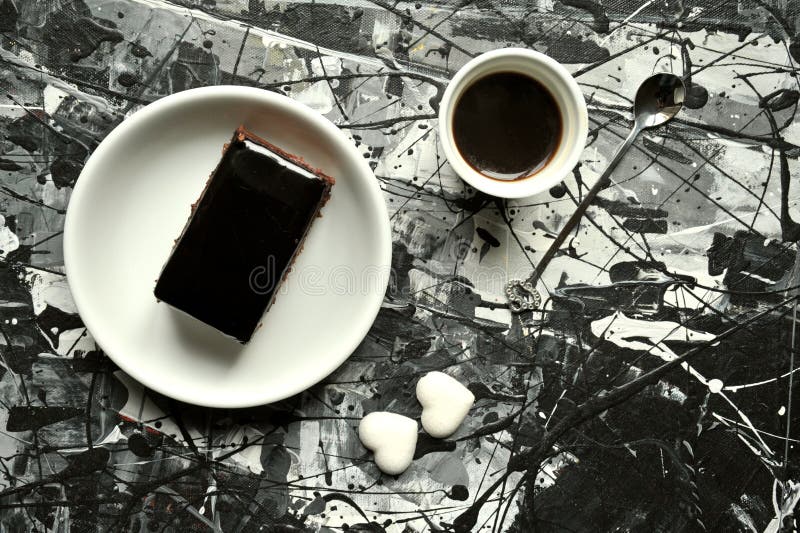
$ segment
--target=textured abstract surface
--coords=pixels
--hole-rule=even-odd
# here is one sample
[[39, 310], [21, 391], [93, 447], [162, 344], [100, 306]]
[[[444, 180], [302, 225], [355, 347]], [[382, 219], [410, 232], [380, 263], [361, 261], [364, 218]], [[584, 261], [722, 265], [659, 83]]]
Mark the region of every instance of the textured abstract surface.
[[[798, 207], [800, 7], [796, 0], [459, 0], [417, 3], [395, 0], [0, 0], [0, 527], [4, 531], [424, 532], [793, 531], [800, 494], [800, 426], [795, 327], [800, 272]], [[391, 286], [375, 325], [355, 354], [324, 383], [286, 402], [247, 410], [217, 411], [182, 405], [149, 392], [123, 374], [98, 350], [74, 310], [63, 269], [62, 230], [70, 193], [89, 154], [116, 125], [146, 103], [190, 87], [240, 83], [286, 94], [323, 113], [349, 134], [368, 160], [385, 193], [393, 224], [394, 266]], [[478, 195], [455, 177], [439, 151], [435, 114], [444, 85], [459, 66], [480, 52], [505, 46], [537, 48], [567, 65], [583, 89], [590, 111], [590, 137], [580, 165], [564, 184], [539, 197], [505, 202]], [[547, 302], [546, 311], [512, 316], [501, 295], [507, 278], [527, 276], [586, 188], [592, 184], [629, 126], [631, 98], [639, 81], [658, 70], [679, 73], [689, 83], [686, 109], [669, 127], [644, 134], [538, 285]], [[461, 429], [446, 441], [420, 435], [414, 465], [399, 477], [381, 476], [354, 431], [363, 414], [383, 409], [419, 417], [413, 387], [418, 377], [435, 368], [467, 384], [478, 400]]]

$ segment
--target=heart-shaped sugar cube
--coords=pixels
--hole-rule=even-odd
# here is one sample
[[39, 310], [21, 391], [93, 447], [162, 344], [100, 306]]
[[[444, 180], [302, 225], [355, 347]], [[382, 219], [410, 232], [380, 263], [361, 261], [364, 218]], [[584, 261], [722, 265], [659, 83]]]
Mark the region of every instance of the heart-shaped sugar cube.
[[416, 446], [418, 429], [416, 421], [402, 415], [386, 412], [373, 412], [364, 417], [359, 424], [359, 437], [363, 445], [374, 453], [374, 460], [379, 469], [386, 474], [395, 475], [400, 474], [408, 468], [412, 462]]
[[418, 381], [416, 389], [417, 398], [423, 408], [421, 420], [423, 427], [428, 434], [436, 438], [444, 438], [453, 434], [467, 415], [475, 400], [474, 395], [461, 383], [444, 373], [434, 371], [427, 374]]

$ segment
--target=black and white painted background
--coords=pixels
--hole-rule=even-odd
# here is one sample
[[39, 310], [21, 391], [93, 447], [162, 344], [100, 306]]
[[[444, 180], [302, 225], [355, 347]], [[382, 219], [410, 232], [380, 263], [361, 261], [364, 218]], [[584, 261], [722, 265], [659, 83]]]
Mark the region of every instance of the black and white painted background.
[[[800, 401], [795, 359], [796, 298], [800, 284], [800, 212], [798, 208], [800, 3], [795, 0], [470, 0], [415, 3], [401, 0], [0, 0], [0, 502], [0, 531], [456, 532], [572, 532], [793, 531], [800, 494]], [[213, 84], [243, 84], [287, 94], [324, 114], [351, 136], [373, 168], [391, 213], [394, 245], [393, 288], [365, 342], [325, 383], [285, 402], [253, 409], [217, 411], [177, 404], [147, 391], [120, 372], [96, 347], [76, 314], [63, 272], [62, 227], [70, 193], [88, 156], [107, 133], [139, 107], [173, 92]], [[507, 45], [540, 50], [566, 64], [582, 88], [590, 110], [590, 137], [579, 166], [564, 184], [535, 199], [501, 202], [477, 194], [456, 178], [439, 151], [435, 115], [444, 85], [459, 66], [478, 53]], [[549, 299], [547, 312], [512, 317], [500, 295], [505, 278], [526, 276], [628, 129], [632, 93], [643, 78], [659, 70], [679, 73], [690, 83], [686, 109], [669, 127], [644, 135], [616, 173], [617, 186], [605, 191], [539, 284]], [[413, 466], [400, 477], [381, 476], [354, 431], [365, 412], [388, 410], [419, 416], [412, 388], [418, 376], [436, 368], [468, 384], [478, 400], [465, 424], [450, 440], [434, 441], [421, 434]], [[689, 353], [684, 365], [662, 366]]]

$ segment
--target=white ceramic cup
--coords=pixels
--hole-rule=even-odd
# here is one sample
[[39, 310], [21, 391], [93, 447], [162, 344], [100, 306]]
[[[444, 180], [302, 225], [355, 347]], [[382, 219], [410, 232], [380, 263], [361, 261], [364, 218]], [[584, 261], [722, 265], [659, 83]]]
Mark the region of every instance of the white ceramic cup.
[[[546, 191], [562, 181], [572, 170], [578, 162], [588, 136], [588, 115], [585, 100], [577, 83], [568, 71], [554, 59], [536, 51], [519, 48], [506, 48], [485, 53], [471, 60], [458, 71], [444, 92], [439, 111], [439, 135], [447, 160], [459, 176], [475, 188], [493, 196], [507, 198], [522, 198]], [[454, 110], [463, 92], [478, 79], [497, 72], [514, 72], [524, 74], [538, 81], [552, 94], [560, 110], [562, 121], [562, 133], [556, 152], [544, 167], [529, 177], [516, 180], [501, 180], [490, 178], [471, 167], [459, 152], [455, 143], [452, 127]]]

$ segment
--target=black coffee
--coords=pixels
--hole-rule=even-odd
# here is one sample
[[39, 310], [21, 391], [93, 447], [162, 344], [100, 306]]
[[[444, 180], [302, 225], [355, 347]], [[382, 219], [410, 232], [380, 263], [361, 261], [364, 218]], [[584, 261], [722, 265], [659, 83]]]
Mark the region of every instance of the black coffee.
[[562, 117], [553, 95], [541, 83], [526, 75], [513, 72], [499, 72], [480, 78], [467, 88], [456, 103], [452, 124], [455, 143], [462, 157], [477, 171], [491, 178], [502, 180], [515, 180], [530, 177], [546, 165], [558, 148], [562, 130]]

